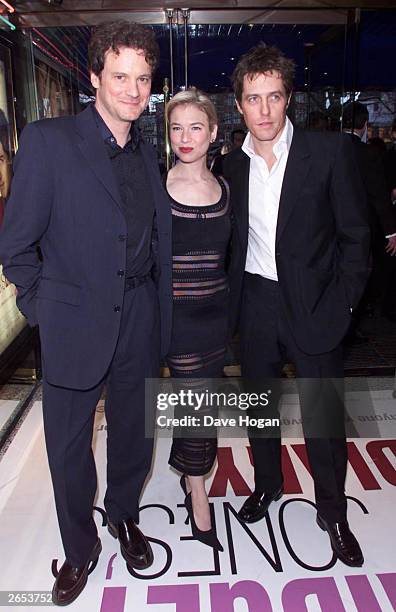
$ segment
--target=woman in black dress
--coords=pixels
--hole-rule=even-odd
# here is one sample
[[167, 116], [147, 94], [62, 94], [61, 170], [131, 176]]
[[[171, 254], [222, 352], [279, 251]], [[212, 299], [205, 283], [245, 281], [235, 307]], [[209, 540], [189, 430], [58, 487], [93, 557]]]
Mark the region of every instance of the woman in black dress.
[[[172, 150], [178, 158], [176, 165], [167, 173], [166, 188], [171, 201], [173, 225], [173, 297], [174, 309], [171, 348], [167, 359], [172, 377], [187, 379], [222, 378], [226, 347], [227, 327], [228, 286], [225, 265], [231, 230], [228, 186], [223, 178], [214, 176], [207, 167], [207, 153], [210, 143], [215, 141], [217, 130], [217, 116], [214, 106], [209, 97], [194, 87], [174, 95], [167, 108]], [[181, 483], [194, 537], [209, 546], [222, 550], [211, 522], [210, 509], [203, 478], [212, 468], [217, 453], [217, 440], [215, 436], [210, 438], [196, 437], [174, 437], [169, 460], [170, 465], [182, 473]]]

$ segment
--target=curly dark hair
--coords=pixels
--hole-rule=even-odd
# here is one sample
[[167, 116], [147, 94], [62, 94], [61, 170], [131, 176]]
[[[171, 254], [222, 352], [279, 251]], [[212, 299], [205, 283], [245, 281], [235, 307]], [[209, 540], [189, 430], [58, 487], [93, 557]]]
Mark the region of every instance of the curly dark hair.
[[257, 75], [269, 72], [278, 72], [282, 79], [288, 97], [292, 91], [295, 69], [295, 65], [294, 61], [288, 58], [275, 46], [268, 46], [262, 42], [250, 50], [240, 58], [232, 74], [231, 79], [236, 99], [241, 104], [242, 98], [244, 77], [247, 75], [250, 79]]
[[144, 51], [146, 61], [154, 72], [159, 62], [159, 47], [154, 32], [151, 27], [136, 23], [123, 20], [119, 20], [99, 25], [93, 32], [88, 47], [88, 70], [99, 77], [104, 67], [105, 55], [108, 50], [111, 49], [118, 54], [120, 48], [125, 47]]

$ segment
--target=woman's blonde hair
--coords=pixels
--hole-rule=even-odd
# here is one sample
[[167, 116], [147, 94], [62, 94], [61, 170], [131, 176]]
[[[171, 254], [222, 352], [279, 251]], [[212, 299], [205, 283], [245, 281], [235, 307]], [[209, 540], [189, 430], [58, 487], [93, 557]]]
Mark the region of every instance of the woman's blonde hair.
[[170, 121], [171, 113], [177, 106], [190, 104], [196, 106], [207, 115], [209, 124], [210, 132], [218, 123], [217, 113], [213, 103], [208, 95], [195, 87], [191, 87], [174, 95], [167, 105], [166, 110], [166, 114], [168, 122]]

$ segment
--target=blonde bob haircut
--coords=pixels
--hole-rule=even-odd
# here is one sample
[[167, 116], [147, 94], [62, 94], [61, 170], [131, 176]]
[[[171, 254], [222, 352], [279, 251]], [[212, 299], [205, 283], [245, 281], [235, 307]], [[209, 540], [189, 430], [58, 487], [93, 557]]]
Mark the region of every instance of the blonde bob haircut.
[[206, 114], [208, 118], [209, 126], [211, 132], [218, 123], [217, 113], [214, 105], [208, 95], [195, 87], [191, 87], [174, 95], [167, 105], [166, 116], [169, 123], [170, 121], [171, 113], [177, 106], [184, 105], [194, 105]]

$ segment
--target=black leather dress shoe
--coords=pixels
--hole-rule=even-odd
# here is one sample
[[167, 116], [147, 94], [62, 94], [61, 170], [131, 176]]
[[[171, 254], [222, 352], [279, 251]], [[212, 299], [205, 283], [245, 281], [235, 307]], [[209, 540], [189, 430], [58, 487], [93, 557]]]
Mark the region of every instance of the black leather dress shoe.
[[133, 519], [129, 518], [115, 525], [108, 520], [108, 529], [111, 535], [119, 540], [121, 553], [128, 565], [136, 569], [145, 569], [151, 566], [153, 562], [153, 554], [151, 546], [147, 539], [134, 522]]
[[74, 567], [66, 561], [62, 566], [56, 578], [52, 592], [52, 600], [55, 605], [64, 606], [73, 602], [80, 594], [84, 588], [88, 580], [88, 576], [96, 567], [102, 548], [100, 539], [98, 539], [96, 544], [91, 553], [89, 558], [84, 566], [80, 567]]
[[354, 567], [360, 567], [363, 565], [364, 559], [361, 549], [357, 540], [349, 528], [348, 521], [329, 523], [317, 514], [317, 523], [322, 530], [326, 531], [329, 535], [333, 551], [340, 561], [349, 566]]
[[269, 507], [272, 501], [279, 500], [283, 494], [283, 486], [272, 493], [263, 493], [253, 492], [244, 503], [237, 516], [243, 523], [253, 523], [258, 521], [263, 518]]

